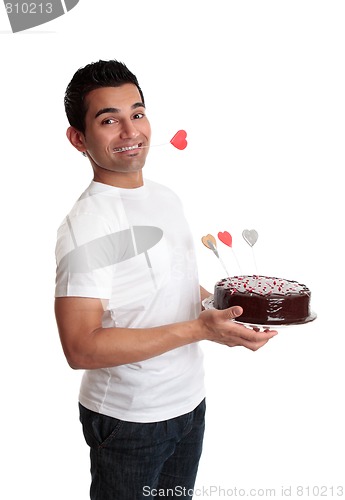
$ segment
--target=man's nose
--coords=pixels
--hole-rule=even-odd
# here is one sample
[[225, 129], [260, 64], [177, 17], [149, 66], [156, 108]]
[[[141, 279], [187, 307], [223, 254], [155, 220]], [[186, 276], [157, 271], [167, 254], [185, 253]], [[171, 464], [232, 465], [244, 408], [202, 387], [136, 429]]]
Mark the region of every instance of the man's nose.
[[121, 137], [124, 138], [132, 138], [136, 137], [139, 133], [136, 126], [135, 127], [135, 122], [132, 120], [124, 120], [122, 124], [121, 133]]

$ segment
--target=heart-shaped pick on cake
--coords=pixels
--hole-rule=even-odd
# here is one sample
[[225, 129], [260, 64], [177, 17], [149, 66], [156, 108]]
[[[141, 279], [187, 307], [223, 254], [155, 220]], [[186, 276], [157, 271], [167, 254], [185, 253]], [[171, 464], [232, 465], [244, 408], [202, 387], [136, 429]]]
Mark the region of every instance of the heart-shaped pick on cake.
[[210, 241], [216, 248], [216, 239], [211, 234], [207, 234], [207, 235], [202, 237], [202, 242], [207, 248], [211, 249], [211, 247], [209, 243]]
[[170, 141], [171, 144], [176, 148], [180, 150], [182, 150], [186, 148], [187, 146], [187, 141], [186, 139], [187, 135], [186, 131], [182, 130], [179, 130]]
[[219, 240], [226, 245], [230, 247], [232, 247], [232, 237], [230, 233], [226, 231], [222, 232], [219, 232], [218, 235]]
[[258, 238], [258, 234], [256, 230], [252, 229], [253, 230], [247, 230], [247, 229], [242, 232], [242, 235], [244, 239], [251, 247], [257, 242]]

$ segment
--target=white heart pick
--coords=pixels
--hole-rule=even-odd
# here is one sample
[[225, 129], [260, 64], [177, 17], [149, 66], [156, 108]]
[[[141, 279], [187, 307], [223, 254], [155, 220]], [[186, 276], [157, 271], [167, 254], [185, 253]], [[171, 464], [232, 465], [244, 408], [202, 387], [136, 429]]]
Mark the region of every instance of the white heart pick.
[[252, 247], [257, 242], [258, 238], [258, 234], [256, 230], [252, 229], [251, 230], [245, 229], [244, 231], [243, 229], [242, 235], [245, 241]]

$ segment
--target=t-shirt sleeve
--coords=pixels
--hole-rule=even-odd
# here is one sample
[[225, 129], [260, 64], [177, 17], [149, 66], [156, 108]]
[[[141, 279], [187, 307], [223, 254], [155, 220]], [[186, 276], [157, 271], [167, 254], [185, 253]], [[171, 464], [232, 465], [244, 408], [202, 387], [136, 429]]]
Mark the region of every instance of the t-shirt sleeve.
[[114, 263], [114, 243], [111, 232], [106, 220], [96, 215], [83, 214], [72, 217], [67, 217], [63, 222], [58, 230], [56, 249], [56, 280], [55, 297], [71, 296], [108, 299], [111, 297], [112, 280]]

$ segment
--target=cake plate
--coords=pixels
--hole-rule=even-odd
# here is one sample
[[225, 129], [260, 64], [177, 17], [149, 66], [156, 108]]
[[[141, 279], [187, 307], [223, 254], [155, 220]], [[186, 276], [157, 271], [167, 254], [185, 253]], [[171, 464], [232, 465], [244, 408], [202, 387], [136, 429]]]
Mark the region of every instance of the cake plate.
[[[262, 330], [266, 330], [273, 329], [276, 327], [282, 328], [281, 327], [297, 326], [306, 324], [311, 322], [315, 320], [317, 316], [316, 312], [311, 312], [309, 316], [303, 320], [296, 322], [288, 323], [273, 322], [269, 324], [261, 324], [244, 322], [239, 319], [234, 319], [235, 322], [254, 329], [258, 331]], [[205, 309], [215, 309], [214, 304], [214, 299], [213, 295], [212, 295], [202, 301], [202, 304]]]

